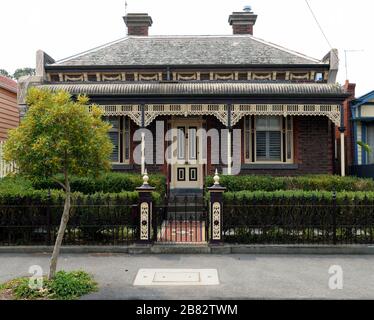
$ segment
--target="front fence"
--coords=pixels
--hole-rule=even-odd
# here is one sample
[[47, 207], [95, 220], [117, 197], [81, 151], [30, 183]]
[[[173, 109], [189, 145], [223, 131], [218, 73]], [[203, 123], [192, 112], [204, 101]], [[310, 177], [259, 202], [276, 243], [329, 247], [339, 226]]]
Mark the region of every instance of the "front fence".
[[[260, 199], [254, 198], [242, 200], [223, 201], [222, 240], [227, 243], [256, 244], [374, 244], [374, 201], [366, 198], [353, 200], [347, 199], [338, 201], [334, 200], [304, 198], [286, 199], [279, 198], [269, 199]], [[140, 213], [138, 204], [133, 204], [132, 199], [114, 198], [93, 198], [89, 197], [79, 198], [73, 204], [70, 218], [63, 242], [64, 245], [128, 245], [140, 240]], [[63, 199], [39, 201], [24, 200], [14, 199], [13, 204], [0, 205], [0, 245], [54, 245], [63, 209]], [[206, 204], [191, 206], [186, 202], [166, 205], [154, 204], [151, 219], [151, 240], [163, 243], [201, 243], [214, 240], [209, 227], [213, 225]]]
[[[91, 198], [89, 197], [84, 199], [78, 198], [72, 206], [71, 214], [65, 234], [63, 242], [64, 245], [125, 245], [130, 244], [138, 239], [138, 220], [137, 205], [132, 205], [127, 199]], [[0, 205], [0, 245], [53, 245], [56, 238], [63, 210], [63, 199], [59, 199], [55, 201], [48, 200], [44, 203], [24, 202], [20, 199], [19, 203], [11, 205]]]
[[341, 203], [319, 199], [295, 199], [291, 200], [281, 199], [270, 200], [257, 199], [249, 200], [235, 200], [224, 205], [223, 230], [224, 241], [230, 243], [253, 244], [342, 244], [374, 244], [374, 202], [365, 199], [350, 201], [344, 199]]
[[166, 205], [155, 205], [153, 212], [153, 239], [159, 243], [164, 244], [196, 244], [205, 243], [208, 241], [209, 233], [208, 234], [209, 220], [207, 206], [204, 200], [191, 202], [186, 198], [182, 202], [178, 202], [175, 200]]

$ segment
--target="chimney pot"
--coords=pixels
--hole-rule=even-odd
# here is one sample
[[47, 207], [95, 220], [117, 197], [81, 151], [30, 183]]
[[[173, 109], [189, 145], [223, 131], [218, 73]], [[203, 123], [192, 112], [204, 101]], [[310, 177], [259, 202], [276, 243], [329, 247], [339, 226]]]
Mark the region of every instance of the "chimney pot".
[[123, 18], [126, 25], [128, 29], [128, 35], [131, 36], [148, 36], [149, 27], [153, 24], [152, 18], [146, 13], [130, 13], [123, 17]]
[[233, 12], [229, 17], [229, 24], [232, 25], [233, 29], [233, 34], [248, 34], [253, 35], [253, 27], [255, 24], [257, 19], [257, 15], [253, 13], [253, 12], [246, 8], [245, 7], [245, 11], [241, 12]]

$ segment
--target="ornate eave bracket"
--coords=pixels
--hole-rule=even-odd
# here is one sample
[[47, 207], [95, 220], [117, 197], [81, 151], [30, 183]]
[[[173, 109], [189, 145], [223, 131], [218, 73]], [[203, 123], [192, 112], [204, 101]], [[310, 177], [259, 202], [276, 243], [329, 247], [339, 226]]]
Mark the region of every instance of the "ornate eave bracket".
[[[149, 104], [144, 106], [144, 114], [140, 105], [102, 105], [98, 106], [103, 110], [105, 116], [127, 116], [140, 126], [142, 125], [142, 113], [144, 116], [144, 126], [147, 127], [159, 116], [202, 116], [211, 115], [216, 117], [224, 126], [228, 126], [228, 107], [224, 104], [161, 104], [153, 105]], [[239, 122], [241, 118], [247, 115], [251, 115], [284, 116], [327, 116], [335, 125], [339, 126], [341, 121], [341, 111], [339, 105], [293, 104], [237, 104], [231, 106], [231, 127]]]

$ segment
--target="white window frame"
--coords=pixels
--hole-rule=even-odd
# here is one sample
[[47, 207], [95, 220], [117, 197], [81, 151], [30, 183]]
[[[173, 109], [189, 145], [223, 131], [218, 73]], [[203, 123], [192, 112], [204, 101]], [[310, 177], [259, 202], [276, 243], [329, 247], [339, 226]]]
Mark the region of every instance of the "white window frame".
[[[118, 132], [118, 161], [113, 161], [110, 163], [115, 164], [129, 164], [130, 162], [132, 150], [131, 149], [131, 127], [130, 118], [126, 116], [116, 116], [114, 117], [108, 116], [104, 118], [104, 120], [111, 124], [113, 124], [108, 120], [111, 118], [116, 118], [118, 123], [118, 127], [117, 128], [113, 128], [113, 127], [108, 131], [111, 132]], [[129, 143], [128, 148], [129, 152], [128, 154], [128, 158], [126, 158], [126, 147], [127, 143]], [[126, 133], [128, 136], [128, 141], [126, 141]], [[123, 160], [121, 162], [121, 155], [122, 153], [122, 158]], [[122, 131], [121, 128], [121, 120], [122, 122]], [[121, 134], [122, 136], [122, 144], [121, 141]]]
[[[256, 134], [256, 116], [247, 115], [243, 119], [243, 130], [244, 134], [243, 139], [244, 143], [243, 148], [244, 159], [244, 163], [251, 164], [280, 164], [284, 163], [289, 164], [294, 164], [294, 133], [293, 116], [289, 116], [285, 117], [285, 125], [283, 128], [283, 119], [282, 116], [278, 116], [281, 118], [281, 160], [279, 161], [257, 161]], [[287, 138], [289, 134], [291, 137], [291, 150], [290, 157], [288, 157], [288, 151]], [[249, 133], [249, 144], [247, 141], [247, 136]], [[254, 127], [252, 121], [252, 117], [254, 117]], [[249, 152], [247, 152], [247, 144], [249, 147]], [[254, 151], [254, 158], [253, 155], [253, 149]], [[246, 157], [248, 153], [249, 157]], [[284, 154], [286, 159], [284, 159]], [[254, 163], [252, 160], [253, 157]]]

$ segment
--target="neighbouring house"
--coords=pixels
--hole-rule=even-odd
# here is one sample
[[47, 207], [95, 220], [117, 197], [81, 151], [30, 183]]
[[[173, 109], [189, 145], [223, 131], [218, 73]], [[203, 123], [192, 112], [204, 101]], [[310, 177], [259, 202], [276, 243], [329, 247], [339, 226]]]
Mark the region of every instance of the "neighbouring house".
[[[262, 174], [279, 175], [332, 174], [337, 171], [335, 157], [338, 147], [335, 137], [335, 128], [340, 128], [342, 141], [344, 146], [344, 120], [343, 103], [350, 95], [345, 89], [336, 83], [339, 59], [337, 50], [332, 50], [321, 59], [315, 59], [253, 36], [257, 15], [251, 11], [233, 12], [229, 17], [229, 23], [233, 29], [233, 35], [191, 36], [151, 36], [147, 34], [153, 22], [149, 15], [129, 13], [123, 18], [128, 30], [128, 35], [122, 39], [59, 61], [53, 59], [42, 51], [37, 52], [36, 76], [20, 80], [19, 106], [22, 114], [28, 111], [25, 98], [28, 87], [35, 86], [52, 90], [65, 89], [73, 95], [87, 94], [92, 102], [101, 106], [107, 120], [113, 125], [110, 134], [114, 147], [112, 156], [113, 170], [140, 172], [147, 168], [149, 172], [163, 172], [167, 177], [169, 189], [203, 189], [205, 176], [213, 173], [217, 168], [227, 174]], [[169, 129], [174, 129], [166, 141], [157, 140], [155, 133], [164, 135]], [[345, 161], [341, 161], [341, 174], [345, 176]], [[203, 137], [201, 128], [210, 133], [209, 138]], [[165, 161], [165, 153], [171, 161]], [[340, 156], [345, 159], [344, 149]], [[144, 128], [139, 135], [138, 128]], [[140, 157], [135, 155], [140, 149]], [[220, 133], [215, 135], [215, 128]], [[155, 136], [150, 139], [150, 132]]]
[[5, 141], [7, 138], [8, 130], [17, 127], [19, 124], [19, 111], [17, 103], [17, 83], [11, 79], [0, 75], [0, 141]]
[[345, 157], [343, 158], [344, 162], [343, 164], [346, 171], [349, 171], [350, 166], [352, 166], [354, 162], [353, 141], [353, 137], [351, 117], [351, 103], [355, 98], [355, 93], [356, 83], [350, 83], [347, 79], [344, 85], [344, 89], [349, 95], [343, 103], [343, 115], [344, 127], [336, 127], [335, 154], [335, 174], [339, 174], [341, 170], [342, 163], [341, 162], [342, 159], [341, 154], [341, 129], [344, 129], [344, 140], [345, 144], [344, 147], [344, 151]]
[[[374, 178], [374, 91], [369, 93], [352, 101], [351, 102], [351, 119], [353, 130], [353, 145], [354, 163], [351, 169], [351, 174], [363, 177], [370, 177]], [[371, 152], [364, 146], [367, 145], [371, 151]]]

